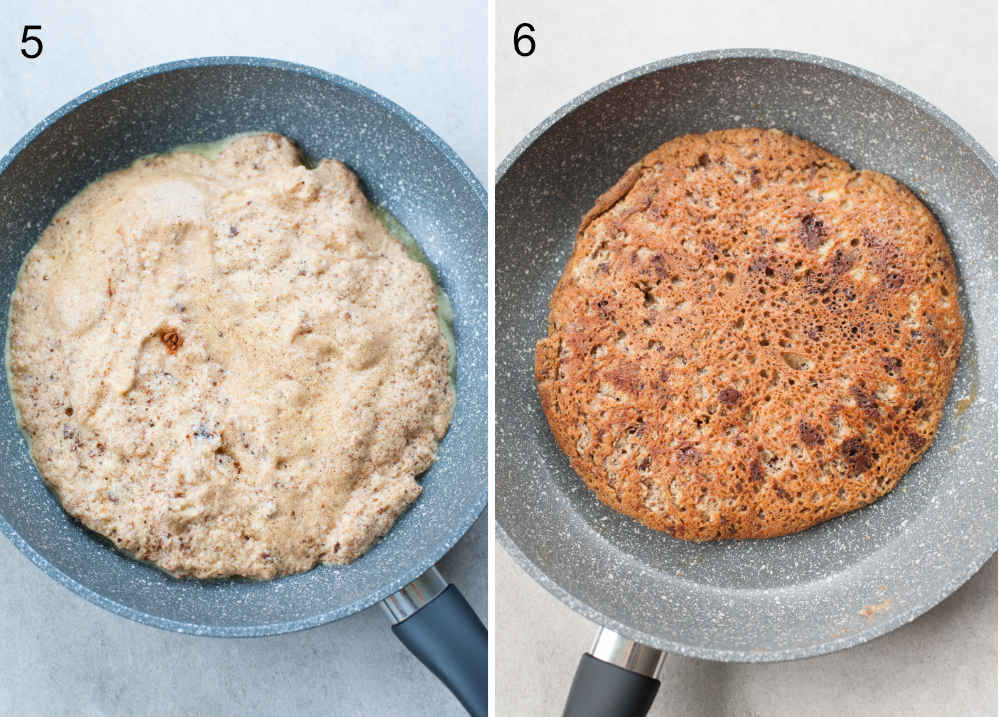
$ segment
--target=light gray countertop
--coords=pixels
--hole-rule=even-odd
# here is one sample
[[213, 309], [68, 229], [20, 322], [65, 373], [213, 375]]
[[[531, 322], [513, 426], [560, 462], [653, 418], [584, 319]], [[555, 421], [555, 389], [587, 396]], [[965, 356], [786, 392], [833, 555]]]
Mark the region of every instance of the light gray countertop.
[[[966, 128], [995, 157], [997, 150], [997, 6], [988, 0], [957, 4], [913, 1], [813, 3], [783, 0], [765, 3], [698, 1], [607, 3], [524, 0], [497, 0], [496, 41], [496, 164], [542, 120], [577, 95], [612, 76], [654, 60], [694, 51], [731, 47], [766, 47], [825, 55], [871, 70], [921, 95]], [[997, 556], [964, 586], [926, 615], [888, 635], [846, 651], [795, 662], [767, 664], [724, 664], [668, 655], [661, 676], [663, 686], [650, 714], [693, 717], [833, 715], [995, 715], [997, 711]], [[498, 547], [496, 559], [496, 703], [498, 715], [559, 715], [580, 655], [590, 647], [596, 628], [539, 587]], [[532, 22], [538, 49], [530, 58], [516, 57], [512, 45], [514, 27], [520, 22]]]
[[[457, 1], [405, 4], [383, 0], [361, 3], [243, 2], [235, 12], [225, 3], [183, 0], [169, 3], [73, 3], [50, 0], [0, 0], [0, 136], [1, 154], [45, 116], [84, 91], [124, 73], [161, 62], [206, 55], [256, 55], [311, 65], [362, 83], [409, 110], [449, 143], [488, 187], [486, 4]], [[388, 620], [377, 606], [341, 621], [303, 632], [259, 639], [200, 638], [160, 631], [105, 612], [50, 580], [4, 538], [0, 538], [0, 675], [0, 714], [5, 715], [303, 715], [357, 714], [464, 715], [459, 703], [391, 635]], [[487, 609], [487, 521], [484, 515], [438, 566], [485, 620]], [[32, 62], [21, 57], [17, 41], [25, 24], [42, 25], [43, 55]]]

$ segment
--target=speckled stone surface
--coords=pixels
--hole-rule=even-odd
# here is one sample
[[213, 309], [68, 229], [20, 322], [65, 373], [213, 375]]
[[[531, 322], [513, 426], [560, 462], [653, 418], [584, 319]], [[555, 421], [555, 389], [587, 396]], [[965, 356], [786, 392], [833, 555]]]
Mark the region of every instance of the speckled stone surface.
[[405, 584], [439, 559], [465, 532], [485, 506], [487, 493], [486, 338], [486, 195], [481, 185], [453, 151], [408, 112], [360, 85], [312, 68], [256, 58], [205, 58], [151, 68], [113, 80], [61, 108], [35, 128], [0, 161], [0, 229], [6, 238], [0, 250], [0, 310], [6, 317], [19, 263], [55, 211], [91, 180], [140, 156], [190, 142], [207, 141], [246, 130], [269, 129], [292, 137], [309, 157], [335, 157], [357, 172], [370, 199], [389, 208], [422, 244], [454, 306], [457, 355], [457, 401], [449, 431], [439, 448], [439, 458], [422, 479], [423, 494], [384, 539], [349, 567], [323, 566], [306, 573], [270, 581], [177, 581], [152, 567], [127, 558], [66, 517], [38, 477], [17, 427], [7, 386], [0, 395], [0, 453], [6, 488], [0, 495], [0, 527], [16, 545], [51, 576], [97, 604], [131, 618], [160, 627], [199, 634], [243, 636], [284, 632], [318, 625], [363, 609]]
[[[559, 598], [590, 619], [675, 653], [710, 659], [769, 661], [813, 655], [855, 645], [906, 623], [939, 602], [974, 573], [996, 549], [996, 164], [965, 131], [913, 94], [867, 72], [826, 59], [782, 52], [749, 50], [701, 53], [654, 63], [604, 82], [553, 114], [513, 150], [497, 172], [497, 435], [496, 513], [499, 539], [519, 564]], [[775, 126], [813, 141], [859, 167], [886, 172], [907, 184], [938, 215], [956, 257], [967, 329], [958, 373], [934, 447], [889, 496], [873, 505], [800, 534], [775, 540], [689, 544], [649, 530], [601, 505], [577, 478], [551, 437], [537, 401], [532, 374], [533, 343], [545, 334], [547, 300], [571, 250], [579, 218], [631, 163], [672, 136], [745, 125]], [[967, 410], [957, 411], [959, 401], [972, 397]]]

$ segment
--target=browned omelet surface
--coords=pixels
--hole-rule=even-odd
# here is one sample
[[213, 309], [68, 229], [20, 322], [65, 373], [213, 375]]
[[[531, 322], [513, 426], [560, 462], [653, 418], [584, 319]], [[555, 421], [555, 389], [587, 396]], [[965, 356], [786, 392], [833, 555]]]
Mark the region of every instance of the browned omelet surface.
[[555, 438], [577, 472], [603, 502], [649, 526], [687, 540], [772, 537], [799, 531], [867, 504], [889, 492], [932, 442], [957, 365], [964, 327], [958, 304], [954, 263], [944, 235], [930, 211], [906, 188], [885, 174], [853, 170], [846, 162], [809, 142], [775, 130], [737, 129], [674, 138], [632, 166], [583, 219], [572, 255], [551, 298], [548, 336], [537, 343], [535, 369], [540, 399]]

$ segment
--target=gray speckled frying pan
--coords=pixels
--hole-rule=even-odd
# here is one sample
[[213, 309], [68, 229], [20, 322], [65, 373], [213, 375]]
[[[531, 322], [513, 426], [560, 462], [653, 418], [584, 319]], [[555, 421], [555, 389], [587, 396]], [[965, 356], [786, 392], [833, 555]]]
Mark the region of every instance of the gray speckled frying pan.
[[439, 622], [461, 626], [473, 655], [463, 654], [460, 675], [425, 637], [422, 658], [440, 673], [473, 711], [486, 709], [486, 635], [472, 612], [452, 587], [446, 588], [434, 571], [413, 583], [453, 546], [482, 511], [487, 501], [487, 204], [485, 190], [453, 150], [416, 118], [366, 87], [312, 68], [259, 58], [222, 57], [182, 61], [145, 69], [109, 82], [72, 101], [41, 122], [0, 161], [0, 336], [4, 341], [9, 302], [20, 263], [56, 210], [89, 182], [144, 155], [249, 130], [276, 130], [294, 139], [310, 157], [340, 158], [358, 174], [371, 201], [387, 207], [414, 235], [435, 267], [454, 308], [457, 351], [457, 402], [449, 432], [439, 448], [438, 460], [422, 479], [424, 493], [387, 536], [363, 557], [346, 567], [329, 566], [267, 582], [178, 580], [123, 555], [68, 517], [40, 480], [15, 421], [5, 374], [0, 403], [0, 528], [25, 554], [54, 579], [109, 611], [158, 627], [201, 635], [258, 636], [307, 628], [341, 618], [384, 599], [398, 621], [429, 599], [428, 606], [393, 629], [408, 643]]
[[[921, 98], [871, 73], [825, 58], [768, 50], [727, 50], [687, 55], [644, 66], [607, 81], [557, 111], [525, 138], [501, 164], [496, 187], [496, 518], [501, 542], [528, 573], [572, 608], [624, 638], [602, 634], [594, 648], [620, 665], [657, 662], [644, 656], [642, 646], [713, 660], [774, 661], [820, 654], [855, 645], [911, 621], [959, 587], [997, 548], [996, 358], [997, 179], [995, 161], [961, 128]], [[547, 302], [573, 246], [580, 218], [634, 161], [674, 136], [736, 126], [776, 127], [811, 140], [859, 167], [882, 171], [904, 182], [933, 210], [945, 230], [957, 262], [966, 332], [959, 368], [934, 445], [894, 491], [877, 503], [799, 534], [771, 540], [687, 543], [648, 529], [602, 505], [578, 478], [553, 440], [538, 401], [533, 376], [533, 347], [546, 332]]]

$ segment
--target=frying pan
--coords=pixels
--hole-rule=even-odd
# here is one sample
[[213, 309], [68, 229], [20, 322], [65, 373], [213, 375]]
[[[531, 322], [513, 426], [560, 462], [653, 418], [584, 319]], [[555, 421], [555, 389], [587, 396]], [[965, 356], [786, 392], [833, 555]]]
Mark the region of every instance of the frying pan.
[[[996, 163], [966, 132], [921, 98], [869, 72], [825, 58], [772, 50], [724, 50], [681, 56], [632, 70], [588, 91], [549, 117], [515, 148], [500, 166], [496, 188], [496, 514], [498, 538], [520, 566], [563, 602], [605, 628], [581, 663], [566, 714], [644, 714], [653, 698], [662, 651], [720, 661], [778, 661], [821, 654], [858, 644], [913, 620], [955, 590], [996, 550], [996, 318], [997, 194]], [[817, 143], [858, 167], [883, 171], [911, 187], [939, 218], [956, 258], [966, 332], [957, 374], [934, 445], [892, 493], [874, 504], [795, 535], [770, 540], [687, 543], [646, 528], [602, 505], [577, 477], [552, 437], [539, 404], [533, 377], [533, 344], [546, 334], [547, 301], [572, 250], [580, 218], [635, 160], [675, 136], [737, 126], [776, 127]]]
[[422, 478], [423, 495], [374, 548], [349, 566], [321, 566], [307, 573], [265, 582], [242, 580], [178, 580], [109, 548], [109, 544], [68, 517], [40, 480], [17, 425], [6, 381], [0, 395], [0, 529], [33, 561], [56, 581], [112, 612], [163, 629], [211, 636], [261, 636], [308, 628], [350, 615], [384, 599], [397, 635], [444, 680], [473, 714], [486, 714], [486, 631], [454, 586], [447, 586], [433, 567], [480, 515], [487, 501], [487, 201], [483, 188], [456, 154], [425, 125], [397, 105], [351, 81], [308, 67], [259, 58], [215, 57], [169, 63], [120, 77], [77, 98], [34, 127], [0, 162], [0, 312], [6, 318], [20, 263], [56, 210], [91, 181], [146, 154], [161, 152], [183, 143], [208, 141], [246, 130], [274, 130], [295, 139], [308, 157], [341, 159], [359, 175], [368, 198], [390, 210], [421, 243], [454, 307], [457, 354], [457, 401], [449, 431], [439, 447], [438, 460]]

